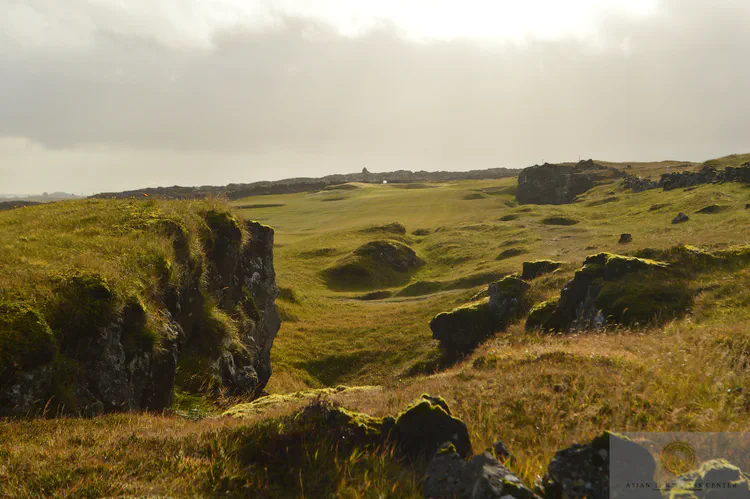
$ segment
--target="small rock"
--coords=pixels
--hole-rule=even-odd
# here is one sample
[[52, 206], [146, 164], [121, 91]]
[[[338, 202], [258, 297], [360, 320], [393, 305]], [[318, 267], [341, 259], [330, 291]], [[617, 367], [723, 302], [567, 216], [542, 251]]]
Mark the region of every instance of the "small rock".
[[488, 452], [494, 452], [494, 456], [499, 460], [504, 461], [512, 461], [513, 457], [510, 452], [506, 446], [502, 441], [498, 439], [492, 445], [491, 449], [488, 449]]
[[685, 214], [681, 212], [672, 220], [672, 224], [676, 224], [688, 221], [689, 217]]
[[632, 235], [628, 233], [622, 233], [618, 242], [620, 244], [624, 244], [632, 242]]
[[424, 498], [443, 499], [472, 499], [476, 498], [521, 499], [535, 499], [539, 497], [523, 484], [520, 479], [488, 452], [475, 456], [469, 462], [464, 462], [451, 446], [443, 446], [429, 464], [426, 473], [424, 483]]
[[750, 203], [746, 203], [745, 208], [746, 209], [750, 209]]

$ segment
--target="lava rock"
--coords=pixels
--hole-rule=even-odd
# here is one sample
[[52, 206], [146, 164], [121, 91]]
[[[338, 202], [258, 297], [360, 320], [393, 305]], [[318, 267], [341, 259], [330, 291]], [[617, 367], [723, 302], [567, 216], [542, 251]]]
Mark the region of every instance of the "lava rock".
[[698, 470], [682, 475], [675, 480], [675, 486], [671, 492], [671, 497], [683, 499], [747, 499], [750, 495], [750, 475], [723, 459], [715, 459], [703, 463]]
[[457, 453], [462, 457], [466, 457], [472, 454], [472, 446], [466, 425], [463, 421], [453, 416], [447, 404], [443, 399], [423, 394], [422, 397], [406, 408], [395, 420], [396, 438], [399, 450], [408, 457], [415, 458], [423, 457], [428, 458], [434, 455], [443, 443], [450, 442], [455, 448]]
[[568, 448], [557, 452], [549, 465], [541, 484], [546, 499], [576, 498], [597, 499], [661, 499], [661, 493], [654, 488], [627, 488], [628, 483], [652, 483], [656, 465], [654, 459], [646, 448], [622, 436], [610, 432], [606, 432], [587, 444], [576, 444]]
[[689, 220], [688, 216], [682, 212], [681, 211], [678, 215], [673, 218], [672, 223], [673, 224], [677, 224], [685, 222]]
[[476, 456], [467, 462], [462, 459], [451, 444], [441, 447], [437, 454], [430, 462], [425, 475], [424, 486], [424, 498], [443, 499], [534, 499], [539, 497], [523, 484], [520, 479], [488, 452]]
[[622, 233], [618, 242], [620, 244], [626, 244], [632, 242], [632, 235], [628, 233]]
[[487, 293], [489, 297], [487, 302], [481, 301], [468, 304], [448, 312], [439, 313], [431, 322], [430, 327], [433, 333], [433, 338], [438, 340], [445, 349], [452, 353], [465, 353], [470, 351], [487, 338], [497, 331], [504, 330], [510, 322], [522, 316], [530, 308], [526, 296], [530, 287], [528, 283], [516, 277], [510, 276], [489, 285]]

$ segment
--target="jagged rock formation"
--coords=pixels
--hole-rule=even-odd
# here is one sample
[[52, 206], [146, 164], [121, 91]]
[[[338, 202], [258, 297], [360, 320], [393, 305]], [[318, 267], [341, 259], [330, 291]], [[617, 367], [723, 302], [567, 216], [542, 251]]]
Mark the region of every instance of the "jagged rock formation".
[[437, 339], [446, 350], [455, 353], [464, 353], [470, 351], [483, 341], [496, 332], [504, 330], [510, 322], [518, 318], [527, 311], [529, 305], [526, 300], [526, 294], [530, 286], [524, 281], [516, 277], [510, 276], [489, 285], [488, 290], [489, 300], [476, 302], [437, 315], [430, 324], [434, 339]]
[[587, 171], [593, 163], [583, 162], [576, 166], [555, 165], [547, 163], [523, 169], [518, 175], [518, 186], [516, 194], [516, 198], [519, 204], [563, 204], [572, 203], [577, 196], [592, 188], [594, 184], [595, 175]]
[[536, 306], [531, 310], [525, 328], [559, 331], [597, 329], [607, 324], [644, 325], [651, 322], [669, 319], [686, 313], [692, 303], [693, 293], [681, 279], [671, 271], [668, 263], [645, 259], [602, 253], [586, 257], [583, 266], [561, 291], [559, 300], [551, 300]]
[[0, 304], [0, 415], [34, 414], [46, 406], [66, 412], [89, 415], [122, 410], [163, 410], [170, 405], [178, 367], [186, 388], [225, 391], [252, 396], [262, 391], [271, 375], [270, 349], [281, 322], [275, 304], [277, 293], [273, 261], [273, 229], [251, 222], [243, 223], [226, 212], [210, 210], [203, 213], [206, 228], [200, 238], [204, 250], [197, 255], [191, 252], [185, 227], [169, 219], [157, 220], [173, 239], [175, 264], [181, 267], [179, 280], [169, 281], [170, 264], [162, 261], [163, 296], [157, 297], [158, 311], [149, 311], [140, 298], [132, 296], [123, 302], [107, 280], [93, 272], [76, 271], [59, 277], [56, 287], [56, 301], [41, 314], [23, 302]]

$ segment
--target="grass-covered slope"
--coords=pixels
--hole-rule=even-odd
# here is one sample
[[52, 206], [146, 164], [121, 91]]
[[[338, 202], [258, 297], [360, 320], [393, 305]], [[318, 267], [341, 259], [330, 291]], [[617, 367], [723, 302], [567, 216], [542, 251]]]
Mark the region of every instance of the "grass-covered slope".
[[[9, 413], [63, 410], [94, 413], [109, 410], [165, 407], [170, 402], [176, 360], [180, 361], [178, 381], [192, 389], [205, 388], [208, 370], [197, 361], [217, 356], [231, 344], [244, 349], [240, 335], [261, 319], [251, 295], [245, 299], [228, 296], [221, 282], [232, 263], [229, 254], [238, 259], [244, 241], [250, 239], [244, 224], [220, 201], [170, 202], [141, 200], [88, 200], [61, 202], [17, 209], [0, 214], [0, 382], [1, 413]], [[194, 375], [203, 381], [189, 383]]]
[[[273, 354], [276, 371], [270, 389], [281, 391], [347, 383], [371, 384], [400, 378], [439, 355], [432, 339], [428, 323], [435, 315], [462, 305], [504, 275], [522, 272], [522, 262], [543, 259], [565, 262], [559, 270], [534, 280], [532, 292], [538, 302], [555, 297], [588, 255], [603, 252], [632, 254], [649, 248], [664, 249], [686, 244], [714, 248], [746, 244], [750, 211], [744, 208], [750, 200], [750, 189], [740, 184], [704, 185], [689, 190], [633, 192], [623, 188], [620, 180], [612, 177], [581, 196], [577, 203], [557, 206], [515, 205], [515, 180], [436, 183], [425, 189], [406, 189], [399, 185], [359, 185], [336, 203], [322, 202], [331, 195], [325, 192], [264, 197], [264, 204], [278, 205], [239, 211], [276, 227], [278, 281], [282, 291], [280, 305], [285, 321]], [[395, 239], [413, 250], [425, 263], [407, 274], [396, 273], [397, 281], [384, 272], [381, 282], [368, 281], [368, 287], [331, 287], [328, 270], [350, 261], [359, 247], [384, 239]], [[628, 169], [625, 164], [610, 164], [636, 175], [667, 171], [663, 163], [635, 163]], [[394, 221], [404, 227], [404, 233], [374, 232], [368, 228], [393, 226]], [[690, 216], [690, 222], [672, 226], [671, 219], [681, 211]], [[716, 213], [697, 213], [709, 204], [727, 207]], [[574, 225], [549, 225], [549, 219], [576, 220]], [[632, 233], [632, 243], [618, 244], [621, 233]], [[680, 162], [667, 163], [672, 172]], [[465, 199], [474, 192], [484, 196]], [[360, 297], [380, 299], [355, 300]]]
[[[556, 451], [599, 435], [604, 431], [745, 431], [750, 424], [750, 334], [746, 328], [750, 317], [750, 208], [750, 189], [740, 184], [706, 185], [685, 189], [632, 193], [616, 179], [604, 180], [572, 204], [555, 206], [516, 205], [514, 179], [425, 184], [418, 186], [357, 184], [354, 188], [237, 200], [238, 214], [276, 227], [276, 264], [282, 326], [272, 352], [274, 368], [269, 398], [236, 406], [227, 417], [199, 419], [220, 412], [202, 399], [179, 393], [175, 416], [106, 416], [90, 420], [16, 421], [0, 424], [0, 492], [8, 496], [59, 495], [136, 495], [294, 497], [420, 497], [425, 462], [404, 463], [389, 447], [343, 452], [315, 431], [297, 434], [291, 414], [319, 396], [378, 418], [395, 414], [425, 392], [445, 398], [453, 413], [465, 422], [476, 453], [501, 439], [515, 458], [507, 465], [530, 486], [542, 476]], [[605, 290], [596, 303], [618, 320], [607, 329], [551, 333], [525, 329], [525, 316], [462, 358], [447, 360], [432, 337], [429, 322], [439, 313], [486, 300], [487, 284], [523, 271], [523, 262], [550, 260], [556, 268], [529, 277], [532, 321], [543, 324], [559, 304], [562, 290], [595, 254], [589, 264], [605, 267], [641, 259], [660, 268], [645, 268], [647, 280], [628, 275], [618, 280], [590, 279]], [[393, 241], [410, 248], [423, 264], [357, 288], [332, 287], [328, 270], [358, 258], [357, 250], [379, 241]], [[607, 164], [655, 179], [667, 169], [698, 169], [700, 164], [666, 163]], [[18, 309], [12, 319], [37, 324], [37, 316]], [[545, 223], [550, 217], [578, 221], [570, 226]], [[681, 211], [691, 220], [675, 226], [670, 222]], [[621, 233], [631, 233], [633, 242], [619, 244]], [[720, 164], [736, 164], [739, 158], [721, 158]], [[36, 331], [43, 338], [49, 334], [43, 326]]]

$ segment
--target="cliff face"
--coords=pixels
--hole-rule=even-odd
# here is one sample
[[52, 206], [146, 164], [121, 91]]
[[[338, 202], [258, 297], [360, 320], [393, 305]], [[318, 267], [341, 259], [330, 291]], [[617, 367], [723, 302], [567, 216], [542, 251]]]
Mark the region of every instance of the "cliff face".
[[578, 195], [593, 187], [595, 177], [580, 166], [575, 167], [560, 165], [546, 164], [526, 168], [521, 171], [518, 176], [517, 201], [521, 204], [563, 204], [572, 203]]
[[59, 277], [54, 304], [38, 310], [22, 303], [0, 304], [0, 415], [38, 414], [44, 410], [88, 415], [127, 410], [162, 410], [170, 406], [176, 383], [186, 390], [220, 392], [256, 396], [264, 389], [271, 375], [270, 350], [281, 323], [275, 301], [278, 293], [273, 263], [273, 229], [254, 222], [241, 222], [226, 212], [210, 210], [201, 214], [205, 222], [199, 239], [202, 251], [191, 253], [185, 228], [173, 223], [164, 224], [173, 242], [173, 262], [167, 261], [164, 280], [154, 304], [145, 305], [140, 297], [123, 300], [108, 281], [96, 273], [76, 272]]

